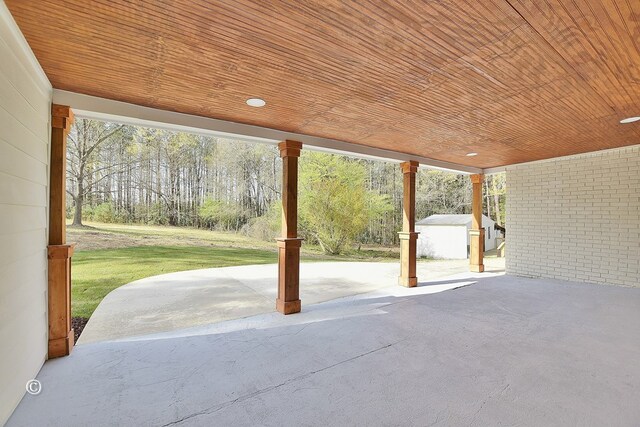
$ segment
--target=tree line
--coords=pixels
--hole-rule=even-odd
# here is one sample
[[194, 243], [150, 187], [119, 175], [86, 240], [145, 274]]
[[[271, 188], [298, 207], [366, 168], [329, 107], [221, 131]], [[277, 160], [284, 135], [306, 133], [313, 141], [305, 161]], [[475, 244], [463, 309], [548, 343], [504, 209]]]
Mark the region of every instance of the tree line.
[[[277, 236], [280, 224], [280, 211], [282, 163], [276, 146], [243, 142], [198, 135], [83, 119], [78, 119], [70, 131], [67, 158], [68, 215], [74, 226], [82, 226], [84, 220], [103, 222], [136, 223], [195, 227], [245, 233], [264, 240]], [[351, 244], [397, 244], [397, 232], [401, 229], [402, 177], [399, 165], [387, 162], [361, 159], [304, 150], [300, 159], [299, 208], [301, 234], [310, 241], [317, 243], [328, 253], [338, 253]], [[469, 177], [422, 168], [417, 174], [416, 215], [421, 218], [437, 213], [470, 213], [471, 187]], [[491, 175], [485, 181], [485, 213], [503, 225], [506, 187], [504, 175]]]

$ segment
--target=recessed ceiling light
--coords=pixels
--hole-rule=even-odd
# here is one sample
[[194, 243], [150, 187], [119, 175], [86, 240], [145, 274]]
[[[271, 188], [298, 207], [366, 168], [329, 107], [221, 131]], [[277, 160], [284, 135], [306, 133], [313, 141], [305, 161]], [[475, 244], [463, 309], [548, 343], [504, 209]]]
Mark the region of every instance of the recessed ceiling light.
[[246, 100], [246, 104], [252, 107], [262, 107], [266, 105], [266, 103], [263, 99], [257, 98], [251, 98]]
[[477, 156], [479, 154], [475, 152], [471, 152], [467, 154], [466, 155], [466, 156], [471, 157]]
[[620, 120], [621, 125], [622, 124], [626, 124], [638, 121], [640, 121], [640, 116], [636, 117], [631, 117]]

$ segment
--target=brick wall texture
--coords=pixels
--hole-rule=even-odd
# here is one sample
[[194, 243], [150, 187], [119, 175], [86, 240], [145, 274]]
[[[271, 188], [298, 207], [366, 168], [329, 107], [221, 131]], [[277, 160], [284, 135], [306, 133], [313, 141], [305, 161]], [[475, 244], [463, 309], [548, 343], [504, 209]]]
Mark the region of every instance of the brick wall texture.
[[511, 166], [507, 168], [507, 220], [506, 274], [640, 287], [640, 145], [629, 147]]

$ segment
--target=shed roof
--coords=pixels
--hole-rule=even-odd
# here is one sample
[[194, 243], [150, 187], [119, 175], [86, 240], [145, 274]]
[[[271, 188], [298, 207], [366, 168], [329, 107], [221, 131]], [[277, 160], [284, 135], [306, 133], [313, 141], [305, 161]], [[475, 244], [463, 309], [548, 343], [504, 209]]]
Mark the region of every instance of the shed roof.
[[[415, 223], [418, 225], [467, 225], [471, 223], [472, 219], [472, 214], [434, 214]], [[487, 224], [492, 220], [485, 215], [483, 215], [483, 224]]]

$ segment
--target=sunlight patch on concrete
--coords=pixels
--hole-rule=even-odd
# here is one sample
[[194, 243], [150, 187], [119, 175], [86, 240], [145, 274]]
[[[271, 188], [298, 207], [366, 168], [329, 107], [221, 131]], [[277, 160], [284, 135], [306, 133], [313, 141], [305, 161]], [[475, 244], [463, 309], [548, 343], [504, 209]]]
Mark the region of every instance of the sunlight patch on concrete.
[[[172, 273], [142, 279], [117, 288], [106, 296], [90, 319], [79, 340], [79, 345], [95, 342], [173, 331], [274, 312], [277, 289], [277, 264], [206, 269]], [[395, 297], [433, 293], [464, 286], [464, 283], [433, 283], [439, 278], [468, 270], [467, 260], [418, 262], [419, 287], [408, 289], [396, 285], [400, 267], [396, 263], [340, 262], [302, 263], [300, 273], [300, 294], [305, 312], [314, 304], [384, 290], [386, 296]]]

